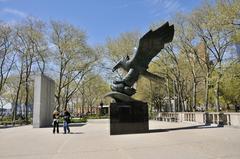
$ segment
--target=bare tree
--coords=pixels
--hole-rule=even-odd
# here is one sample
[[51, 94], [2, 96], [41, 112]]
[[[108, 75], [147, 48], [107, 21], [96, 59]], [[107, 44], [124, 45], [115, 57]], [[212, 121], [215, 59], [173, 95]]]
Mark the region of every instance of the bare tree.
[[[16, 54], [12, 53], [12, 44], [13, 32], [11, 27], [3, 23], [0, 23], [0, 96], [2, 96], [2, 90], [3, 90], [6, 83], [11, 70], [12, 70], [13, 65], [15, 60], [15, 55]], [[3, 111], [3, 107], [2, 105], [2, 109]]]
[[201, 40], [197, 37], [194, 31], [189, 22], [189, 20], [187, 16], [182, 15], [178, 15], [177, 17], [176, 15], [176, 33], [175, 35], [178, 47], [185, 56], [187, 60], [186, 60], [188, 64], [187, 66], [191, 73], [192, 79], [192, 85], [191, 89], [192, 93], [192, 102], [191, 109], [195, 109], [196, 108], [197, 90], [197, 86], [201, 79], [202, 79], [203, 75], [201, 74], [202, 70], [204, 70], [202, 61], [200, 60], [204, 57], [206, 57], [206, 51], [202, 46]]
[[[52, 33], [51, 34], [51, 41], [55, 48], [53, 50], [54, 57], [56, 61], [55, 65], [57, 66], [58, 74], [57, 84], [57, 88], [55, 96], [57, 101], [57, 109], [63, 108], [67, 108], [67, 106], [71, 98], [77, 90], [80, 83], [83, 78], [92, 68], [93, 64], [97, 61], [97, 57], [94, 55], [94, 51], [87, 45], [85, 33], [73, 26], [69, 24], [60, 22], [53, 21], [51, 24]], [[74, 87], [70, 86], [74, 84]]]
[[0, 23], [0, 96], [1, 94], [3, 89], [11, 70], [14, 63], [15, 58], [15, 54], [13, 53], [12, 52], [12, 32], [13, 32], [11, 27], [7, 26], [6, 24]]
[[[32, 81], [31, 78], [33, 71], [34, 64], [38, 64], [37, 65], [41, 73], [44, 73], [45, 65], [44, 61], [43, 52], [47, 50], [45, 49], [47, 48], [43, 31], [44, 29], [44, 23], [41, 21], [36, 19], [30, 18], [26, 19], [26, 20], [15, 26], [14, 51], [16, 52], [17, 56], [16, 68], [19, 76], [19, 81], [16, 93], [15, 106], [14, 110], [14, 114], [13, 116], [16, 116], [16, 112], [17, 106], [21, 104], [20, 102], [19, 104], [19, 99], [21, 88], [23, 87], [25, 91], [24, 106], [25, 104], [25, 120], [28, 124], [28, 110], [30, 95], [30, 85]], [[42, 58], [43, 66], [41, 67], [40, 65], [39, 56]]]
[[[215, 102], [216, 110], [219, 111], [220, 109], [219, 97], [220, 95], [220, 82], [222, 77], [223, 71], [222, 63], [226, 53], [227, 53], [231, 43], [231, 36], [233, 32], [233, 31], [226, 28], [220, 26], [219, 27], [217, 22], [216, 24], [216, 19], [218, 19], [218, 14], [215, 9], [214, 6], [209, 5], [211, 4], [206, 3], [203, 7], [198, 10], [194, 12], [191, 21], [191, 23], [194, 29], [194, 30], [204, 43], [209, 53], [209, 57], [213, 60], [212, 61], [213, 66], [208, 63], [206, 63], [207, 69], [208, 69], [212, 68], [208, 66], [212, 66], [216, 70], [217, 74], [217, 78], [215, 86]], [[206, 85], [208, 85], [208, 78], [205, 80], [207, 81]], [[206, 77], [209, 76], [209, 70]], [[207, 109], [207, 104], [206, 106], [206, 111]]]

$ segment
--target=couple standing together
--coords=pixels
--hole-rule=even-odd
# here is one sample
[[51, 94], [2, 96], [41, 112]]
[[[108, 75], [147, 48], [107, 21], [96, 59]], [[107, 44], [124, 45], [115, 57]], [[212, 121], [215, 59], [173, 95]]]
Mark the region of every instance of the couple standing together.
[[[69, 125], [70, 121], [70, 117], [71, 117], [69, 112], [65, 109], [64, 108], [64, 112], [63, 115], [60, 116], [63, 116], [63, 120], [65, 120], [63, 122], [64, 134], [66, 134], [67, 130], [69, 134], [70, 132]], [[53, 132], [55, 135], [55, 128], [58, 134], [59, 132], [59, 122], [60, 114], [56, 109], [53, 113]]]

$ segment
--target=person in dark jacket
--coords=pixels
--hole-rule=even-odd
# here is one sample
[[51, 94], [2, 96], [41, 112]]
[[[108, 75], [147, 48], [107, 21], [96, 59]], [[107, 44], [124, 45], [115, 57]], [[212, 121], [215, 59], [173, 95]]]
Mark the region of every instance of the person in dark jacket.
[[59, 112], [56, 110], [54, 110], [53, 115], [53, 134], [55, 134], [55, 129], [58, 129], [56, 130], [58, 134], [59, 132]]
[[69, 134], [70, 132], [69, 124], [70, 122], [70, 116], [71, 118], [69, 111], [68, 113], [67, 109], [64, 109], [63, 119], [64, 119], [63, 123], [64, 133], [65, 135], [67, 130], [68, 132]]

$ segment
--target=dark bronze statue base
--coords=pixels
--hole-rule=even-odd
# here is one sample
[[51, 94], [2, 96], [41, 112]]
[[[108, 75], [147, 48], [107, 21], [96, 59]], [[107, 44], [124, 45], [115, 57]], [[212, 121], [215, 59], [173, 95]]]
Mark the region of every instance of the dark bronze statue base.
[[139, 101], [132, 101], [134, 102], [129, 102], [111, 103], [110, 106], [110, 135], [124, 134], [141, 133], [145, 133], [149, 132], [148, 113], [148, 108], [147, 103], [146, 103]]

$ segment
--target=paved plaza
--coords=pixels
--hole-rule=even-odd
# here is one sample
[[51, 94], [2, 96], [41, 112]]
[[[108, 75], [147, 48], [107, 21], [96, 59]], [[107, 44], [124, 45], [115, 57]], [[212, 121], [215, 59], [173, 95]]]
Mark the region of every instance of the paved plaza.
[[62, 127], [60, 134], [52, 134], [52, 128], [32, 128], [32, 126], [25, 126], [13, 128], [0, 129], [0, 159], [76, 159], [158, 159], [162, 158], [165, 159], [240, 159], [240, 129], [227, 127], [221, 128], [207, 127], [201, 126], [197, 127], [193, 124], [179, 123], [167, 123], [156, 121], [150, 121], [150, 133], [140, 134], [119, 135], [109, 136], [109, 120], [102, 119], [100, 120], [91, 120], [85, 125], [78, 124], [71, 127], [72, 134], [62, 134]]

